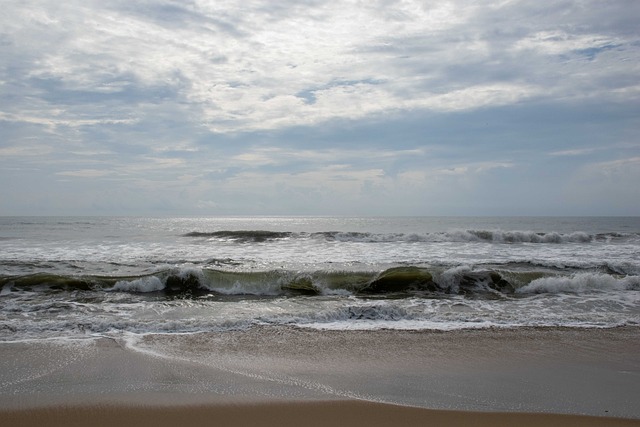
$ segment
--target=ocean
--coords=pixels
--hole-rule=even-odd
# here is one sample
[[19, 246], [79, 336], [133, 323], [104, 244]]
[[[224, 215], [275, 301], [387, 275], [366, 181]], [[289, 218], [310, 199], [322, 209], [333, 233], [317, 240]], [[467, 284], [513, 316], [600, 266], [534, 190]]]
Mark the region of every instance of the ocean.
[[69, 338], [114, 337], [246, 330], [255, 327], [287, 326], [319, 330], [431, 330], [444, 331], [485, 328], [610, 328], [640, 325], [640, 217], [225, 217], [199, 218], [91, 217], [0, 217], [0, 342]]

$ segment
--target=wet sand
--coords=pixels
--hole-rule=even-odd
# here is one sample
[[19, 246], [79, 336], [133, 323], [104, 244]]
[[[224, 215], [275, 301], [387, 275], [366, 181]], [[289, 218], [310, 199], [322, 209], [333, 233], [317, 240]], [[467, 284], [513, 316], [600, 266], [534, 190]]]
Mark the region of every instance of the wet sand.
[[345, 426], [385, 427], [390, 426], [474, 426], [565, 427], [606, 427], [640, 426], [640, 420], [629, 420], [609, 418], [565, 415], [509, 413], [481, 413], [465, 411], [447, 411], [389, 405], [362, 401], [346, 401], [328, 402], [324, 401], [304, 402], [253, 403], [198, 406], [159, 406], [155, 407], [117, 406], [94, 406], [41, 408], [36, 410], [0, 412], [4, 425], [30, 427], [43, 426], [60, 427], [87, 426], [126, 426], [133, 425], [141, 427], [186, 426], [249, 426], [253, 425], [286, 427]]
[[640, 349], [638, 328], [477, 330], [446, 332], [376, 331], [319, 331], [280, 327], [258, 327], [244, 331], [182, 335], [117, 336], [70, 342], [58, 340], [31, 342], [0, 343], [0, 417], [11, 425], [115, 425], [122, 422], [139, 425], [209, 425], [212, 418], [220, 421], [214, 425], [369, 425], [640, 425]]

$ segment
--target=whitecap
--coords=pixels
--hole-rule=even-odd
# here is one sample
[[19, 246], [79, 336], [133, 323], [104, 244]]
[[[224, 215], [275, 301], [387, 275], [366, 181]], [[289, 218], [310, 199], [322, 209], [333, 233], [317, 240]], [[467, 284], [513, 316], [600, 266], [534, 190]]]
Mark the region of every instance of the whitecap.
[[640, 276], [630, 276], [619, 278], [610, 275], [590, 273], [581, 273], [572, 276], [552, 277], [546, 277], [537, 279], [522, 287], [517, 290], [518, 293], [526, 294], [535, 293], [579, 293], [597, 291], [613, 291], [636, 290], [640, 289]]
[[148, 276], [137, 279], [130, 281], [118, 281], [112, 289], [113, 291], [132, 292], [141, 292], [143, 293], [159, 291], [164, 289], [165, 285], [158, 277], [154, 276]]

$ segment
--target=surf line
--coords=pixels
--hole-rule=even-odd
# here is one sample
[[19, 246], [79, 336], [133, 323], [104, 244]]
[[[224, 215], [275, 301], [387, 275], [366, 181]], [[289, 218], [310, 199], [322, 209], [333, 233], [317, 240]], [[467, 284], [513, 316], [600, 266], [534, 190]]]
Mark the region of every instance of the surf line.
[[140, 343], [140, 336], [131, 334], [124, 338], [124, 348], [152, 357], [164, 360], [179, 361], [195, 364], [209, 368], [213, 368], [220, 371], [249, 378], [256, 380], [270, 382], [297, 387], [330, 395], [357, 400], [370, 402], [391, 404], [398, 405], [398, 402], [389, 401], [351, 391], [337, 389], [321, 383], [308, 381], [288, 375], [269, 375], [235, 369], [218, 362], [211, 361], [205, 362], [199, 360], [195, 360], [180, 356], [166, 354], [153, 349], [143, 347]]

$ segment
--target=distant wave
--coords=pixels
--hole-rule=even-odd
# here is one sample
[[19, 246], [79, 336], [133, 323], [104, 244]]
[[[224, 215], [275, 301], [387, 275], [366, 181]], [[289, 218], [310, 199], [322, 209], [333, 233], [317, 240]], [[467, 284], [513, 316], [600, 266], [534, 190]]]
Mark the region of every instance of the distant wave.
[[7, 295], [15, 290], [45, 291], [77, 291], [144, 293], [154, 293], [171, 297], [190, 297], [244, 295], [267, 296], [308, 295], [357, 295], [365, 297], [388, 296], [401, 297], [405, 296], [434, 297], [441, 295], [469, 295], [492, 298], [547, 293], [640, 290], [640, 276], [597, 271], [554, 271], [548, 268], [535, 268], [523, 269], [520, 263], [511, 268], [507, 265], [483, 268], [479, 266], [434, 267], [401, 266], [379, 271], [331, 271], [325, 270], [306, 272], [283, 270], [255, 271], [230, 271], [197, 267], [171, 268], [151, 274], [125, 277], [83, 276], [73, 276], [53, 274], [39, 274], [0, 277], [0, 296]]
[[211, 232], [195, 231], [184, 234], [183, 237], [205, 238], [232, 241], [240, 243], [262, 242], [293, 238], [294, 239], [321, 239], [329, 241], [374, 243], [385, 242], [471, 242], [504, 243], [510, 244], [525, 243], [552, 244], [605, 242], [614, 242], [640, 239], [640, 235], [633, 233], [628, 234], [620, 233], [607, 233], [591, 234], [580, 231], [570, 233], [522, 231], [484, 230], [454, 230], [443, 232], [423, 233], [378, 233], [331, 231], [306, 233], [260, 230], [220, 230]]
[[281, 239], [289, 237], [294, 233], [286, 232], [269, 231], [261, 230], [239, 230], [235, 231], [223, 230], [224, 231], [204, 232], [200, 232], [196, 231], [185, 234], [184, 237], [200, 237], [215, 238], [238, 241], [241, 242], [262, 242], [268, 240]]

